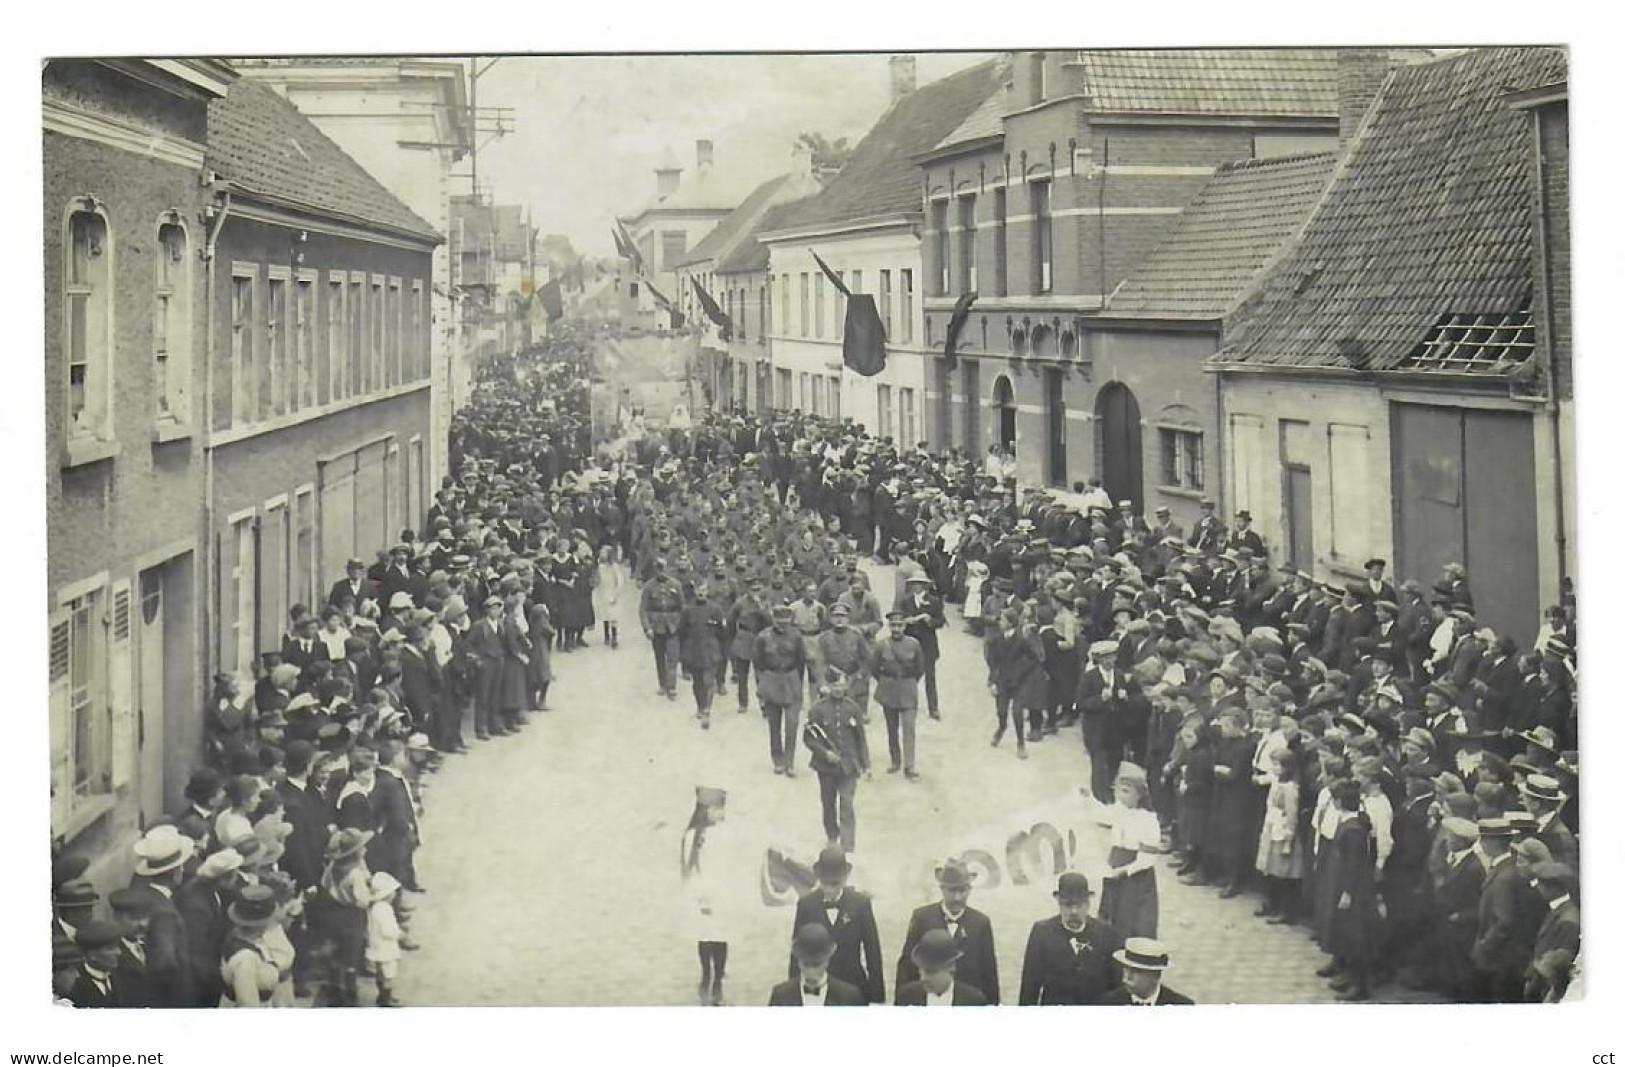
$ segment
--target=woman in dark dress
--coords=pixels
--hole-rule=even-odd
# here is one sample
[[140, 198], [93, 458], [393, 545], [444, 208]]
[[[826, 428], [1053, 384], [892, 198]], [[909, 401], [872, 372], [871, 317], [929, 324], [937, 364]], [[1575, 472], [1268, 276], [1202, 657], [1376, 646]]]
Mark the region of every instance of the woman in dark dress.
[[579, 647], [586, 644], [584, 634], [592, 630], [596, 620], [593, 605], [592, 593], [597, 574], [595, 559], [589, 541], [582, 539], [576, 542], [572, 559], [574, 577], [567, 595], [567, 605], [572, 646]]
[[1173, 761], [1173, 769], [1177, 779], [1177, 798], [1176, 844], [1184, 859], [1177, 873], [1188, 878], [1200, 878], [1203, 870], [1212, 867], [1207, 854], [1209, 822], [1213, 795], [1214, 775], [1213, 730], [1197, 715], [1191, 715], [1181, 726], [1180, 739], [1183, 750]]
[[522, 589], [508, 587], [506, 594], [507, 609], [502, 626], [504, 660], [498, 707], [504, 721], [500, 728], [502, 732], [514, 732], [524, 724], [530, 696], [529, 681], [530, 661], [534, 651], [525, 610], [525, 597]]
[[1336, 808], [1338, 824], [1330, 846], [1329, 862], [1325, 874], [1330, 909], [1323, 946], [1333, 956], [1330, 964], [1316, 972], [1320, 976], [1333, 978], [1332, 986], [1344, 1000], [1370, 1000], [1370, 972], [1375, 948], [1379, 945], [1380, 919], [1377, 908], [1374, 843], [1370, 821], [1360, 809], [1361, 787], [1350, 779], [1332, 785], [1332, 801]]
[[529, 706], [540, 711], [549, 710], [546, 701], [553, 674], [551, 667], [551, 645], [555, 630], [549, 610], [546, 604], [538, 600], [531, 600], [526, 604], [529, 633], [532, 649], [527, 678]]

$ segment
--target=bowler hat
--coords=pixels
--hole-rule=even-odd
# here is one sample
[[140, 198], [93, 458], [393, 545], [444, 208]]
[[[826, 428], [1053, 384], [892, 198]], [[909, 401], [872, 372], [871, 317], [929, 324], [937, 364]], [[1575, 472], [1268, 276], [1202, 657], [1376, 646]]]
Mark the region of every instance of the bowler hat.
[[95, 886], [88, 879], [76, 878], [67, 881], [57, 887], [53, 895], [53, 904], [62, 908], [93, 907], [101, 897]]
[[814, 874], [819, 875], [844, 875], [850, 872], [851, 865], [844, 851], [837, 845], [828, 845], [822, 849], [814, 865]]
[[150, 917], [157, 905], [157, 896], [150, 891], [136, 886], [128, 886], [111, 892], [108, 898], [109, 905], [114, 913], [139, 918]]
[[956, 858], [950, 858], [935, 869], [935, 876], [939, 885], [946, 888], [961, 888], [970, 886], [974, 880], [975, 876], [962, 861]]
[[92, 920], [77, 927], [75, 931], [75, 940], [79, 948], [85, 951], [91, 951], [96, 949], [110, 947], [119, 943], [123, 935], [123, 928], [115, 922], [104, 920]]
[[1170, 966], [1169, 953], [1163, 944], [1155, 939], [1143, 937], [1132, 937], [1125, 940], [1122, 948], [1113, 953], [1113, 959], [1123, 967], [1145, 971], [1164, 971]]
[[910, 952], [910, 959], [920, 970], [934, 970], [943, 968], [962, 957], [963, 953], [959, 950], [953, 936], [945, 929], [932, 929], [923, 934], [920, 941]]
[[1080, 872], [1070, 871], [1059, 875], [1056, 889], [1053, 895], [1062, 903], [1079, 903], [1087, 900], [1091, 894], [1090, 884], [1086, 876]]
[[798, 962], [809, 964], [824, 963], [834, 954], [835, 946], [829, 929], [821, 923], [807, 923], [796, 929], [793, 939], [792, 951]]

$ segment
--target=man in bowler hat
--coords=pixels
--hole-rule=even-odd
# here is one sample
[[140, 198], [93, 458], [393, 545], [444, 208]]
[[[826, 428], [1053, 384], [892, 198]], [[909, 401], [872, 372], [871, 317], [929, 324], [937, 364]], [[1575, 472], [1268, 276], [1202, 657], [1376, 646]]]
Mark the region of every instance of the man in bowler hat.
[[838, 948], [827, 927], [818, 923], [808, 923], [797, 928], [792, 943], [792, 974], [790, 980], [777, 984], [771, 992], [768, 1006], [783, 1007], [826, 1007], [865, 1006], [867, 1002], [859, 988], [831, 973], [829, 965]]
[[897, 1006], [988, 1006], [988, 1001], [980, 989], [958, 977], [957, 968], [962, 954], [952, 935], [943, 929], [935, 929], [927, 932], [908, 954], [920, 978], [899, 987], [896, 1002]]
[[941, 931], [947, 934], [958, 953], [955, 969], [956, 983], [976, 988], [990, 1005], [999, 1004], [999, 985], [994, 935], [989, 916], [968, 905], [975, 877], [959, 859], [950, 858], [935, 870], [942, 899], [915, 909], [911, 916], [896, 974], [900, 1005], [902, 988], [921, 979], [921, 972], [913, 953], [922, 941], [934, 931]]
[[1104, 1003], [1106, 994], [1119, 984], [1118, 965], [1113, 956], [1123, 945], [1123, 940], [1109, 925], [1089, 914], [1092, 892], [1087, 877], [1078, 871], [1061, 874], [1055, 894], [1059, 914], [1033, 924], [1026, 947], [1019, 1000], [1021, 1006], [1062, 1004], [1075, 1005], [1098, 1005]]
[[[839, 846], [824, 847], [813, 868], [819, 885], [798, 900], [793, 926], [798, 933], [810, 924], [824, 929], [833, 942], [833, 954], [827, 965], [830, 974], [855, 988], [865, 1003], [885, 1003], [884, 965], [872, 902], [868, 894], [845, 885], [852, 867]], [[800, 973], [800, 957], [792, 952], [788, 976], [795, 981]]]

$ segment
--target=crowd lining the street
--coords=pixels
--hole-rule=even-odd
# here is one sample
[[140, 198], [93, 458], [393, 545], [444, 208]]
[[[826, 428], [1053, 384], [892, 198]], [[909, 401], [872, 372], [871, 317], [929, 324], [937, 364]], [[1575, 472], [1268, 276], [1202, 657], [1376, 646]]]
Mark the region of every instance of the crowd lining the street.
[[[846, 882], [857, 841], [856, 793], [871, 771], [871, 703], [882, 710], [889, 772], [919, 782], [915, 720], [944, 713], [935, 672], [950, 612], [983, 642], [992, 745], [1025, 760], [1039, 744], [1073, 761], [1113, 845], [1102, 884], [1070, 871], [1056, 885], [1057, 913], [1030, 931], [1019, 1003], [1185, 1003], [1159, 982], [1169, 951], [1158, 940], [1158, 868], [1172, 852], [1181, 877], [1227, 896], [1258, 893], [1260, 921], [1304, 924], [1329, 958], [1323, 972], [1345, 999], [1369, 999], [1394, 980], [1459, 1001], [1557, 1001], [1570, 985], [1579, 950], [1576, 659], [1572, 598], [1549, 608], [1529, 650], [1478, 621], [1464, 569], [1393, 584], [1381, 559], [1344, 587], [1274, 561], [1244, 512], [1226, 525], [1209, 501], [1188, 533], [1161, 510], [1149, 521], [1090, 481], [1065, 497], [1015, 487], [1008, 454], [937, 454], [813, 416], [720, 414], [594, 454], [589, 417], [593, 338], [563, 328], [535, 353], [493, 366], [452, 428], [452, 470], [425, 522], [375, 561], [353, 560], [321, 607], [295, 606], [286, 637], [253, 678], [218, 677], [206, 715], [208, 760], [187, 783], [187, 806], [140, 838], [132, 883], [101, 900], [80, 859], [53, 863], [55, 993], [78, 1006], [322, 1006], [397, 1003], [398, 968], [411, 964], [418, 817], [438, 764], [545, 715], [554, 659], [593, 639], [617, 647], [620, 604], [635, 597], [660, 693], [673, 702], [686, 678], [702, 731], [731, 684], [738, 714], [761, 711], [773, 773], [794, 778], [801, 746], [820, 784], [824, 848], [795, 916], [789, 980], [770, 996], [774, 1004], [884, 1003], [884, 966], [870, 900]], [[1000, 1003], [991, 923], [967, 903], [975, 876], [952, 857], [937, 870], [944, 898], [915, 911], [896, 971], [897, 1003]], [[729, 926], [713, 898], [726, 791], [701, 787], [683, 846], [706, 1004], [722, 1003]], [[858, 560], [896, 564], [897, 593], [882, 606]]]

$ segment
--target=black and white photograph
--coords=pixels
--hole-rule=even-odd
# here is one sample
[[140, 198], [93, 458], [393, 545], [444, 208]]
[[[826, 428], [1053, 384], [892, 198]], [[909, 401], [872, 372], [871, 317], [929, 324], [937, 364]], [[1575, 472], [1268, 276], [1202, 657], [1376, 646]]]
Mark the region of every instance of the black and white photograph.
[[[1518, 1025], [1558, 1030], [1589, 997], [1581, 854], [1615, 841], [1608, 808], [1581, 802], [1580, 487], [1570, 190], [1569, 44], [1315, 44], [1300, 44], [817, 50], [468, 51], [286, 52], [40, 55], [42, 217], [44, 389], [18, 378], [43, 430], [43, 474], [19, 503], [45, 520], [43, 576], [49, 638], [15, 654], [16, 674], [48, 680], [48, 745], [9, 753], [49, 794], [12, 826], [30, 878], [15, 897], [32, 995], [66, 1049], [81, 1009], [358, 1009], [677, 1008], [724, 1035], [713, 1008], [962, 1006], [1017, 1023], [1067, 1007], [1323, 1005], [1356, 1034], [1373, 1003], [1444, 1021], [1463, 1006], [1527, 1005]], [[1590, 525], [1588, 566], [1607, 565], [1604, 529]]]

